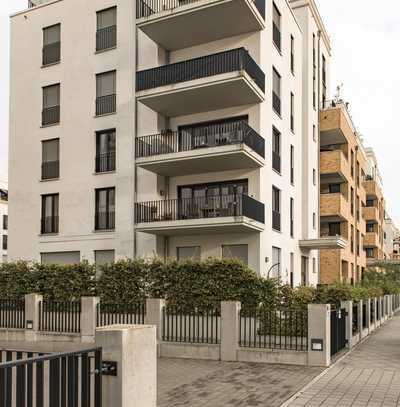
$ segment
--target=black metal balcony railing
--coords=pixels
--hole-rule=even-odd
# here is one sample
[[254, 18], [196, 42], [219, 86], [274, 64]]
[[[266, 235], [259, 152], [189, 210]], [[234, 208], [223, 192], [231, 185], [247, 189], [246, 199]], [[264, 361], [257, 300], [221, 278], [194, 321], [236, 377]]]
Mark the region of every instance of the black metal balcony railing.
[[115, 229], [115, 212], [113, 211], [110, 211], [106, 212], [97, 212], [95, 215], [95, 230], [111, 230]]
[[53, 42], [55, 43], [48, 44], [43, 46], [42, 55], [42, 62], [43, 66], [44, 66], [56, 63], [60, 61], [61, 53], [60, 54], [61, 47], [61, 43], [59, 42]]
[[281, 158], [279, 154], [274, 151], [272, 153], [272, 166], [274, 170], [280, 173], [281, 171]]
[[[198, 2], [199, 0], [139, 0], [135, 3], [137, 4], [136, 13], [136, 17], [139, 18], [149, 17], [155, 14], [166, 11], [172, 10], [178, 7]], [[263, 18], [265, 19], [265, 0], [253, 0], [254, 4]]]
[[245, 71], [255, 82], [264, 93], [265, 89], [265, 74], [250, 55], [244, 47], [184, 61], [136, 72], [136, 91], [140, 91], [178, 83], [236, 71]]
[[261, 223], [265, 223], [264, 212], [264, 205], [249, 196], [241, 194], [234, 194], [230, 195], [223, 195], [207, 197], [171, 199], [167, 200], [136, 203], [135, 208], [135, 219], [136, 223], [141, 223], [182, 220], [211, 218], [240, 216], [245, 216]]
[[41, 219], [41, 234], [45, 234], [58, 233], [59, 231], [59, 217], [57, 216], [51, 216], [49, 217], [45, 217]]
[[173, 153], [196, 150], [202, 148], [241, 144], [246, 145], [262, 157], [265, 158], [265, 140], [243, 120], [239, 120], [236, 122], [230, 122], [214, 124], [192, 128], [188, 131], [174, 131], [168, 130], [160, 134], [150, 135], [136, 138], [136, 158], [140, 158]]
[[111, 151], [109, 152], [96, 155], [95, 162], [95, 169], [96, 173], [114, 171], [116, 167], [116, 153], [115, 151]]
[[111, 94], [109, 95], [102, 96], [96, 98], [96, 116], [100, 116], [101, 115], [115, 113], [116, 111], [116, 94]]
[[60, 106], [58, 105], [59, 106], [47, 107], [49, 108], [44, 108], [42, 112], [42, 125], [44, 126], [54, 124], [56, 124], [60, 122]]
[[100, 51], [105, 50], [116, 47], [117, 37], [117, 27], [118, 26], [115, 25], [97, 30], [96, 35], [96, 51]]
[[273, 92], [273, 108], [277, 114], [281, 115], [281, 101], [280, 96]]
[[280, 231], [281, 229], [281, 213], [273, 210], [272, 213], [272, 228], [275, 230]]
[[59, 170], [60, 164], [58, 160], [57, 161], [53, 161], [43, 162], [42, 165], [42, 180], [59, 178]]
[[273, 24], [273, 41], [276, 46], [280, 51], [281, 49], [281, 33], [279, 28], [274, 22]]

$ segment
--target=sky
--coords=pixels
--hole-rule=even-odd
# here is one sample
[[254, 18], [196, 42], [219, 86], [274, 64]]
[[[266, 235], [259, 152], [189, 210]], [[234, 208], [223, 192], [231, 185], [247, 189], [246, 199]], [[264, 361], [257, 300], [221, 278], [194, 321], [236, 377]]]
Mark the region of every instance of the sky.
[[[331, 94], [334, 94], [336, 86], [342, 84], [342, 97], [350, 103], [350, 110], [358, 131], [362, 135], [365, 145], [373, 147], [377, 156], [383, 181], [388, 213], [400, 228], [400, 179], [397, 166], [400, 162], [400, 126], [396, 123], [400, 116], [398, 101], [400, 97], [400, 56], [398, 44], [400, 40], [400, 2], [396, 0], [384, 0], [385, 7], [377, 7], [376, 0], [316, 0], [332, 42], [331, 85]], [[0, 182], [7, 178], [8, 122], [8, 76], [9, 54], [8, 50], [9, 38], [9, 14], [25, 8], [28, 0], [0, 0]]]

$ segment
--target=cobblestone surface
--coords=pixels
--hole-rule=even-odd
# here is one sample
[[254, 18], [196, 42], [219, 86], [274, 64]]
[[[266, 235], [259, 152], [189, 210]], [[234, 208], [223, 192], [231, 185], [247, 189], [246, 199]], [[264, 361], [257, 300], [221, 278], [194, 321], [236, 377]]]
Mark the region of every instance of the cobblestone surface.
[[176, 407], [180, 406], [193, 407], [242, 407], [259, 406], [268, 407], [279, 406], [313, 379], [323, 369], [315, 368], [308, 368], [297, 366], [220, 362], [177, 359], [159, 359], [158, 377], [158, 407]]
[[383, 327], [378, 330], [346, 357], [331, 369], [309, 388], [291, 403], [290, 407], [308, 406], [313, 407], [321, 406], [328, 407], [332, 406], [339, 407], [355, 406], [353, 407], [400, 406], [400, 315], [397, 315]]

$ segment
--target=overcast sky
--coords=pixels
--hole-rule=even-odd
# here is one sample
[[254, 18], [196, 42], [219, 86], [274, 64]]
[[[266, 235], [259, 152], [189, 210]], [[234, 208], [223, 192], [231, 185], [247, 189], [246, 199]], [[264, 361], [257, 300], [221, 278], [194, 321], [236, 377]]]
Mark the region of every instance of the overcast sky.
[[[397, 165], [400, 164], [400, 135], [398, 121], [400, 117], [399, 100], [400, 84], [400, 55], [399, 51], [400, 33], [400, 0], [384, 0], [385, 7], [378, 7], [375, 0], [345, 0], [341, 1], [317, 0], [320, 11], [332, 41], [331, 91], [334, 92], [336, 86], [343, 83], [343, 96], [350, 104], [353, 117], [358, 130], [363, 136], [365, 145], [373, 147], [377, 155], [383, 179], [388, 211], [400, 227], [400, 177]], [[0, 0], [0, 181], [7, 177], [8, 98], [8, 72], [9, 14], [25, 8], [28, 0]]]

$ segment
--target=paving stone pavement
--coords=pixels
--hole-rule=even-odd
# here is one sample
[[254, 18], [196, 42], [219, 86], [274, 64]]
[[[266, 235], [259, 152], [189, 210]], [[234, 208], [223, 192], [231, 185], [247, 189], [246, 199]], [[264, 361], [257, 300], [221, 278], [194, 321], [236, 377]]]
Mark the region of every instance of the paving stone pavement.
[[323, 370], [319, 368], [307, 368], [299, 366], [277, 365], [246, 363], [238, 363], [160, 358], [158, 362], [158, 407], [245, 407], [256, 406], [270, 407], [279, 406], [307, 384]]
[[333, 406], [338, 407], [354, 406], [355, 407], [400, 406], [400, 315], [398, 314], [390, 321], [371, 335], [368, 339], [361, 344], [351, 353], [335, 365], [324, 375], [289, 404], [290, 407], [315, 407], [320, 406], [329, 407]]

